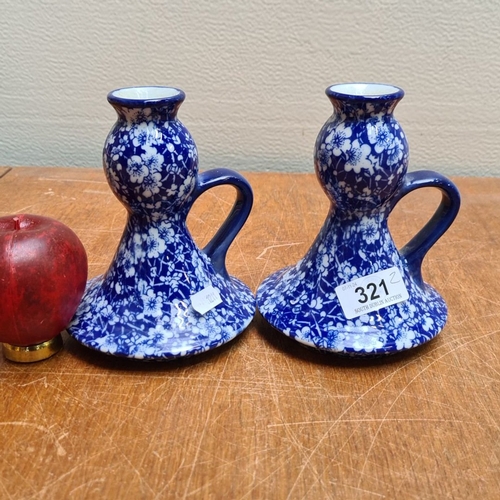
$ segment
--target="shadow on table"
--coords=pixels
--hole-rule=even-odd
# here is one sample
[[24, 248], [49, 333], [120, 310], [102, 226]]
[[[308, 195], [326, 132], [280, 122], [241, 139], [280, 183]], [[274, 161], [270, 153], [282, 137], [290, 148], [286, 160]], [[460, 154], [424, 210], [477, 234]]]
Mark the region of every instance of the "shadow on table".
[[198, 365], [202, 365], [208, 363], [214, 363], [220, 358], [224, 358], [233, 347], [245, 338], [250, 327], [248, 327], [245, 331], [229, 342], [210, 351], [187, 357], [167, 360], [147, 360], [133, 359], [110, 355], [105, 354], [91, 349], [83, 345], [66, 333], [64, 335], [64, 341], [65, 351], [85, 363], [97, 368], [112, 370], [134, 372], [164, 372], [180, 370]]
[[261, 315], [258, 310], [252, 323], [260, 335], [268, 345], [290, 357], [297, 358], [307, 362], [323, 365], [351, 368], [370, 367], [400, 363], [405, 363], [433, 351], [436, 345], [436, 338], [423, 345], [404, 352], [387, 355], [380, 355], [356, 357], [318, 350], [296, 341], [272, 327]]

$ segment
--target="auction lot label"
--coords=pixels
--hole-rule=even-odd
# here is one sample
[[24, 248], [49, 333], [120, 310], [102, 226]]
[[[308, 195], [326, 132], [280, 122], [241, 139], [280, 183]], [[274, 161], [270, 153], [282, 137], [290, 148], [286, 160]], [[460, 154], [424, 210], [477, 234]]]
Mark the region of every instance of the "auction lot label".
[[222, 303], [222, 300], [220, 296], [219, 290], [211, 285], [207, 286], [207, 287], [191, 296], [191, 303], [194, 310], [203, 315], [218, 305]]
[[399, 270], [396, 266], [391, 268], [368, 275], [351, 281], [338, 286], [335, 290], [345, 316], [348, 319], [352, 319], [373, 311], [407, 300], [409, 295]]

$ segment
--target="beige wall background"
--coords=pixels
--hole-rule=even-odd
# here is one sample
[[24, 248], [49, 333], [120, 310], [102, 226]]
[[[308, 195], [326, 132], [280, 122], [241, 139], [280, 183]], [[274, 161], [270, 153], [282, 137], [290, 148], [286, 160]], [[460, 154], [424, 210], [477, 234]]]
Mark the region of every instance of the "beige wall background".
[[500, 147], [500, 1], [494, 0], [444, 2], [440, 0], [373, 0], [356, 2], [352, 0], [199, 0], [195, 1], [167, 0], [80, 0], [0, 0], [0, 165], [101, 166], [101, 148], [116, 115], [105, 99], [109, 90], [128, 85], [175, 85], [188, 95], [178, 115], [197, 141], [202, 169], [224, 166], [241, 170], [284, 171], [313, 171], [312, 153], [317, 133], [332, 111], [323, 90], [332, 83], [355, 81], [386, 82], [405, 88], [406, 95], [395, 112], [409, 139], [412, 169], [431, 168], [449, 175], [498, 175]]

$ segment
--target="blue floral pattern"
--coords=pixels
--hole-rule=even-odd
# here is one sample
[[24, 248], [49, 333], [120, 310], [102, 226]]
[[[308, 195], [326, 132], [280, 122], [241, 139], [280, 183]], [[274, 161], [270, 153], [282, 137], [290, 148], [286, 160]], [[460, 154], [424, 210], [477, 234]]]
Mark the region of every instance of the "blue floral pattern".
[[[315, 148], [315, 167], [318, 179], [333, 204], [323, 227], [309, 251], [297, 264], [278, 271], [265, 279], [257, 291], [257, 304], [262, 315], [275, 328], [302, 343], [318, 349], [356, 356], [387, 354], [412, 348], [428, 341], [438, 334], [444, 326], [447, 318], [447, 306], [437, 291], [421, 280], [420, 263], [413, 267], [397, 249], [388, 230], [387, 218], [397, 201], [408, 168], [408, 146], [404, 132], [393, 116], [394, 108], [403, 95], [403, 90], [390, 86], [388, 95], [370, 96], [339, 93], [334, 85], [326, 91], [334, 107], [334, 113], [320, 131]], [[346, 320], [335, 291], [337, 286], [394, 266], [399, 269], [409, 294], [408, 300]]]
[[[128, 221], [112, 263], [105, 274], [89, 281], [83, 300], [69, 327], [70, 333], [86, 346], [108, 354], [140, 359], [167, 359], [201, 353], [231, 340], [248, 326], [254, 315], [255, 300], [250, 290], [240, 281], [216, 270], [209, 256], [195, 245], [186, 226], [186, 217], [196, 197], [198, 153], [192, 137], [176, 116], [177, 109], [184, 98], [182, 91], [175, 91], [174, 95], [157, 102], [129, 102], [111, 93], [107, 98], [117, 111], [119, 119], [106, 139], [103, 156], [104, 169], [111, 189], [129, 212]], [[210, 285], [218, 290], [223, 302], [203, 315], [193, 310], [190, 297]]]

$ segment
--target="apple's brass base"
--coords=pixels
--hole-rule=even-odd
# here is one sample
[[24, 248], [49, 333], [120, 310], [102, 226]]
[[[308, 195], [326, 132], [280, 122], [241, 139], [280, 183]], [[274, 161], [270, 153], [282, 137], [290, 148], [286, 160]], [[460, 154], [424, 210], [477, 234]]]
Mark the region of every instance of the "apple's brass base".
[[12, 361], [23, 363], [27, 363], [39, 361], [46, 359], [54, 355], [62, 348], [63, 344], [62, 336], [59, 334], [54, 338], [45, 342], [28, 346], [19, 346], [3, 343], [3, 353], [5, 358]]

